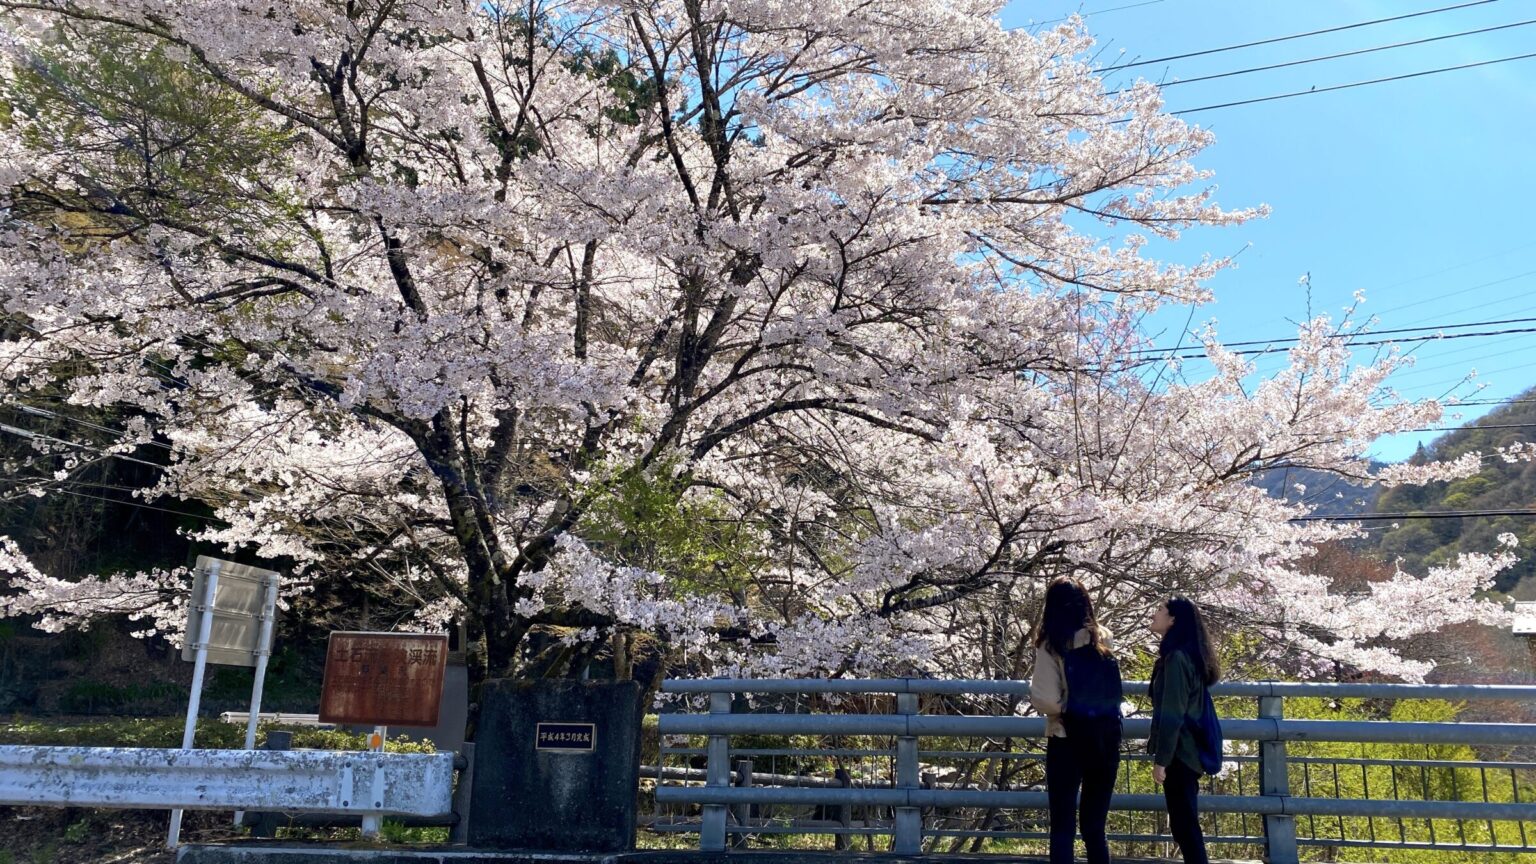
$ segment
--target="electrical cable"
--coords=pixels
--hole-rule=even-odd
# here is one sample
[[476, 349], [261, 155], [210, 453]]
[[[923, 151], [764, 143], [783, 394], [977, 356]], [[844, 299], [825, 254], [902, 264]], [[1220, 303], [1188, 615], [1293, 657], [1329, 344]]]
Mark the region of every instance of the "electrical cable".
[[1331, 33], [1440, 13], [1497, 2], [1497, 0], [1475, 0], [1455, 5], [1305, 32], [1279, 37], [1275, 37], [1216, 48], [1168, 56], [1107, 67], [1101, 71], [1106, 72], [1219, 53]]
[[1411, 512], [1405, 513], [1370, 513], [1351, 515], [1312, 515], [1289, 518], [1288, 522], [1306, 522], [1329, 521], [1345, 522], [1360, 521], [1385, 521], [1454, 518], [1474, 518], [1508, 516], [1536, 516], [1536, 509], [1520, 508], [1522, 509]]
[[1209, 105], [1169, 112], [1172, 117], [1199, 112], [1261, 103], [1303, 96], [1330, 92], [1377, 84], [1386, 83], [1448, 72], [1487, 66], [1532, 58], [1536, 58], [1536, 52], [1513, 56], [1421, 71], [1324, 87], [1313, 87], [1306, 90]]
[[[1325, 55], [1201, 76], [1156, 83], [1157, 87], [1161, 89], [1182, 85], [1232, 77], [1253, 73], [1297, 66], [1400, 48], [1426, 44], [1449, 39], [1498, 31], [1536, 24], [1536, 18], [1523, 21], [1406, 41]], [[1122, 88], [1105, 94], [1115, 96], [1132, 88]]]

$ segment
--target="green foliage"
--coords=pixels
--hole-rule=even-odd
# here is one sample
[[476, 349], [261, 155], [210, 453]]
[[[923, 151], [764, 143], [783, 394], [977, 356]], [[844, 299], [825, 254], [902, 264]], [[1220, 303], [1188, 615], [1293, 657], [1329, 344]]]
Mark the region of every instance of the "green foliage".
[[[1374, 760], [1473, 762], [1481, 757], [1470, 745], [1406, 744], [1368, 744], [1337, 742], [1308, 742], [1289, 744], [1291, 793], [1341, 798], [1484, 801], [1503, 803], [1531, 800], [1536, 793], [1536, 779], [1527, 771], [1484, 771], [1476, 767], [1428, 766], [1413, 764], [1309, 764], [1301, 760], [1312, 758]], [[1363, 818], [1298, 820], [1298, 831], [1322, 837], [1340, 837], [1415, 842], [1457, 842], [1464, 835], [1469, 845], [1523, 845], [1521, 826], [1515, 823], [1444, 820]], [[1438, 700], [1401, 700], [1388, 706], [1364, 700], [1286, 699], [1286, 716], [1303, 719], [1358, 720], [1389, 720], [1399, 722], [1447, 722], [1457, 720], [1465, 705]], [[1515, 853], [1464, 852], [1453, 849], [1420, 850], [1342, 849], [1336, 850], [1336, 860], [1396, 862], [1403, 864], [1449, 864], [1453, 862], [1515, 862]]]
[[707, 490], [690, 490], [685, 477], [675, 476], [669, 464], [661, 463], [652, 471], [611, 482], [586, 512], [582, 532], [588, 543], [614, 559], [630, 565], [667, 574], [679, 588], [701, 594], [728, 593], [745, 590], [747, 576], [757, 564], [753, 550], [760, 547], [742, 535], [750, 528], [728, 517], [718, 496]]
[[[271, 655], [264, 683], [263, 704], [272, 706], [285, 705], [313, 705], [319, 703], [320, 677], [317, 669], [312, 668], [315, 658], [305, 656], [290, 639]], [[250, 667], [222, 667], [210, 667], [211, 675], [204, 693], [204, 699], [225, 704], [243, 705], [249, 701], [254, 679], [254, 669]], [[323, 652], [323, 643], [319, 643], [319, 649]], [[316, 654], [312, 647], [308, 653]]]
[[641, 120], [654, 106], [658, 98], [658, 89], [653, 78], [639, 76], [626, 65], [618, 53], [612, 49], [602, 50], [584, 48], [575, 53], [568, 65], [574, 71], [603, 82], [615, 101], [602, 109], [603, 117], [613, 123], [626, 126], [638, 126]]
[[385, 819], [380, 826], [379, 838], [385, 842], [395, 844], [447, 843], [449, 837], [449, 829], [439, 827], [408, 827], [394, 820]]
[[[15, 718], [0, 725], [0, 745], [71, 746], [153, 748], [172, 748], [180, 746], [183, 731], [184, 717], [116, 718], [74, 723], [63, 723], [45, 718]], [[293, 732], [292, 749], [355, 750], [366, 749], [367, 733], [282, 724], [263, 724], [258, 727], [257, 746], [263, 746], [269, 731]], [[244, 746], [244, 725], [203, 718], [197, 724], [196, 747], [210, 749], [238, 749]], [[407, 736], [394, 736], [385, 743], [387, 752], [435, 752], [430, 741], [413, 741]]]
[[[259, 179], [279, 163], [295, 138], [292, 130], [263, 122], [244, 99], [233, 95], [194, 66], [170, 56], [164, 44], [142, 42], [123, 32], [75, 28], [55, 34], [54, 44], [37, 52], [9, 78], [0, 79], [0, 101], [6, 105], [13, 132], [30, 146], [65, 156], [80, 154], [76, 189], [46, 190], [17, 206], [54, 209], [56, 218], [88, 237], [92, 221], [114, 223], [99, 225], [103, 236], [151, 218], [211, 226], [226, 237], [245, 234], [249, 243], [280, 215], [289, 215], [280, 197]], [[257, 198], [250, 190], [263, 188], [269, 192]]]
[[65, 842], [75, 844], [81, 843], [88, 838], [91, 826], [89, 818], [82, 818], [66, 827], [62, 838]]
[[59, 708], [67, 713], [92, 714], [108, 712], [121, 712], [130, 713], [133, 705], [145, 702], [160, 703], [168, 700], [185, 699], [185, 689], [173, 683], [162, 681], [136, 682], [118, 686], [89, 679], [81, 679], [73, 682], [59, 699]]

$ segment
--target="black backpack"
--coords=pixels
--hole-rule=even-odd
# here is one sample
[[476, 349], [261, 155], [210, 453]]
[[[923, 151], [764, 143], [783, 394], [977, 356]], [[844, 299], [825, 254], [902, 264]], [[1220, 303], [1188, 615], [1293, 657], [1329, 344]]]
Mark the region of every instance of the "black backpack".
[[1113, 656], [1102, 653], [1093, 643], [1066, 651], [1062, 657], [1067, 694], [1063, 712], [1063, 721], [1069, 737], [1073, 736], [1072, 726], [1120, 725], [1123, 696], [1122, 678], [1118, 662]]
[[1203, 716], [1195, 731], [1195, 738], [1202, 770], [1205, 775], [1214, 775], [1220, 772], [1223, 766], [1224, 739], [1218, 716], [1208, 688], [1202, 688], [1204, 692], [1204, 709]]

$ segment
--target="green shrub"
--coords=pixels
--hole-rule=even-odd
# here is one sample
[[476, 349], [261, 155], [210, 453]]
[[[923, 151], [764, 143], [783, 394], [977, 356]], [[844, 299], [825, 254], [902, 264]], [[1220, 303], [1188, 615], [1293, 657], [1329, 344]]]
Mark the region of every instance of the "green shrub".
[[[0, 724], [0, 743], [13, 745], [172, 748], [180, 746], [184, 725], [183, 717], [107, 718], [83, 722], [63, 723], [45, 718], [15, 718]], [[358, 750], [366, 748], [367, 733], [282, 724], [263, 724], [258, 728], [257, 747], [264, 745], [267, 731], [288, 731], [293, 733], [292, 748], [297, 749]], [[244, 726], [203, 717], [198, 721], [195, 744], [199, 749], [239, 749], [244, 746]], [[404, 735], [391, 737], [384, 746], [387, 752], [434, 752], [431, 741], [414, 741]]]

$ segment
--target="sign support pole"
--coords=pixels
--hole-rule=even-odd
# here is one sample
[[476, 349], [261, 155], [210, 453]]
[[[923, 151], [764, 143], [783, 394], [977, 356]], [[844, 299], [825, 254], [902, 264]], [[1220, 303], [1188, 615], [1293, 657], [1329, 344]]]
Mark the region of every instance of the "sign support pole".
[[[196, 641], [193, 645], [196, 655], [181, 750], [193, 749], [196, 727], [196, 722], [207, 664], [208, 644], [211, 636], [214, 606], [217, 590], [220, 562], [215, 560], [210, 565], [205, 584], [205, 592], [198, 609], [201, 614]], [[172, 809], [166, 847], [174, 850], [178, 845], [183, 813], [182, 809]]]
[[[366, 815], [362, 817], [361, 832], [364, 837], [377, 837], [381, 829], [382, 817], [378, 815]], [[383, 752], [388, 732], [388, 726], [379, 725], [375, 727], [374, 731], [369, 740], [369, 750], [376, 752]]]
[[[250, 710], [244, 743], [244, 750], [254, 750], [264, 685], [264, 678], [271, 652], [275, 622], [278, 579], [274, 574], [263, 579], [263, 597], [261, 607], [261, 627], [256, 653], [256, 662]], [[244, 820], [244, 811], [237, 811], [234, 816], [234, 825], [241, 826]]]

